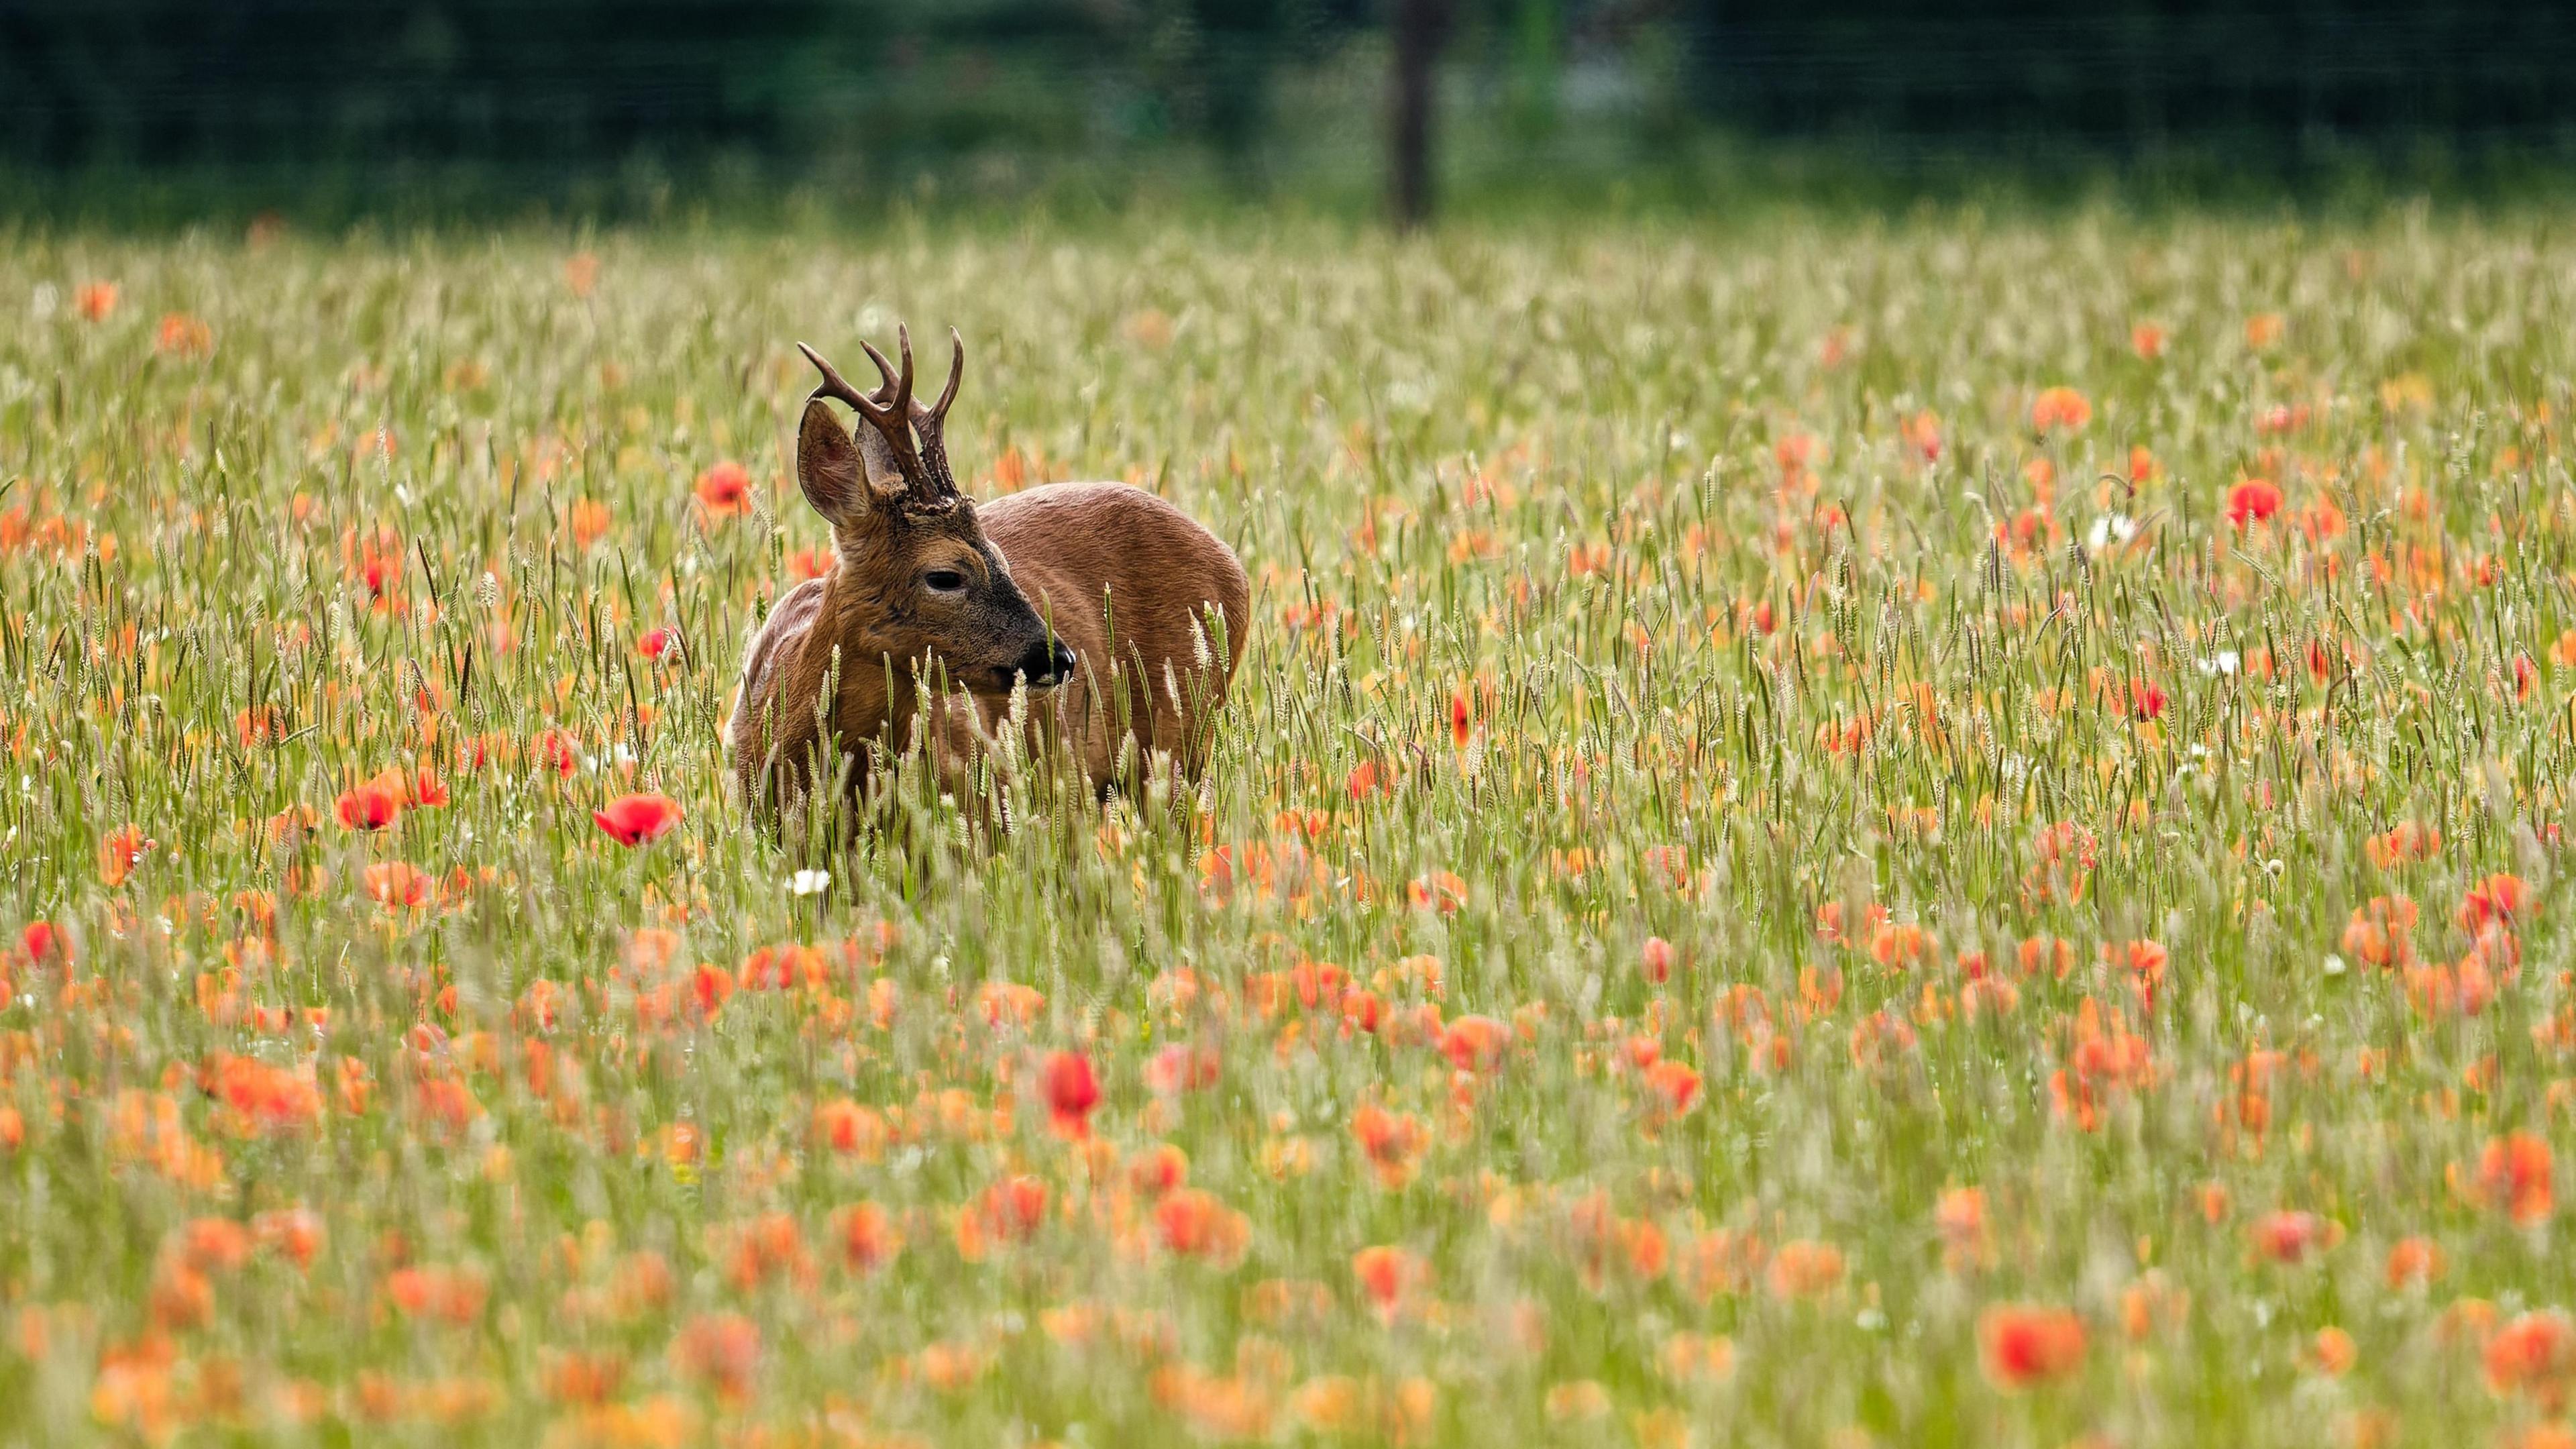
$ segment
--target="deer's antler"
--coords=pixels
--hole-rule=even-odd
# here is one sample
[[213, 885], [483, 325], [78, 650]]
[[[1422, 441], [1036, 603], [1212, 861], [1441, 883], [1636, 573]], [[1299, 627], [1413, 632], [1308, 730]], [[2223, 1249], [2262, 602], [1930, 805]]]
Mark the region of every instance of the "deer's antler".
[[960, 497], [944, 450], [944, 421], [960, 386], [965, 359], [962, 337], [953, 326], [951, 330], [953, 353], [950, 375], [936, 404], [925, 405], [913, 395], [914, 366], [907, 329], [898, 326], [900, 373], [875, 347], [863, 341], [862, 347], [879, 369], [884, 382], [877, 396], [892, 395], [891, 411], [906, 416], [919, 436], [923, 474], [920, 486], [931, 506], [941, 506]]
[[819, 372], [822, 380], [808, 398], [831, 397], [848, 405], [884, 439], [905, 482], [908, 506], [925, 511], [943, 510], [960, 497], [948, 468], [939, 427], [962, 376], [963, 354], [962, 339], [957, 340], [957, 355], [947, 387], [936, 409], [925, 408], [912, 394], [913, 364], [907, 329], [899, 328], [899, 351], [903, 361], [900, 376], [872, 344], [861, 344], [885, 377], [885, 386], [875, 393], [862, 393], [809, 345], [799, 342], [798, 349]]

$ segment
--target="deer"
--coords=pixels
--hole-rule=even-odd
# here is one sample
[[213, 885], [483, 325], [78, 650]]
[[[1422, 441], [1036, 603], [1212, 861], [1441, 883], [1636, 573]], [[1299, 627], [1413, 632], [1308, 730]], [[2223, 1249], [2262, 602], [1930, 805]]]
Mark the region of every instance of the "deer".
[[[1100, 800], [1166, 772], [1194, 785], [1201, 777], [1249, 623], [1249, 582], [1232, 548], [1168, 501], [1126, 483], [1072, 482], [1041, 485], [979, 504], [958, 490], [943, 433], [965, 369], [965, 342], [953, 327], [950, 375], [935, 403], [918, 399], [909, 329], [898, 327], [899, 367], [863, 340], [882, 386], [862, 393], [809, 345], [797, 346], [821, 377], [804, 404], [794, 447], [799, 490], [833, 533], [831, 568], [780, 596], [749, 641], [725, 738], [746, 801], [776, 817], [811, 800], [823, 760], [836, 760], [841, 779], [818, 782], [858, 800], [875, 768], [919, 742], [948, 782], [1007, 728], [1023, 729], [1036, 753], [1062, 747]], [[846, 404], [862, 425], [855, 433], [836, 418], [830, 403]]]

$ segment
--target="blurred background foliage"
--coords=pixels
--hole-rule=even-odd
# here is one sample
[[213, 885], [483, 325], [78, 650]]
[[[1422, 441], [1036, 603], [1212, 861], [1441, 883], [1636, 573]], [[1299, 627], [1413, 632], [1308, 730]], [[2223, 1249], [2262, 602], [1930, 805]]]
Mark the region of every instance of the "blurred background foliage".
[[2042, 192], [2102, 186], [2209, 201], [2407, 189], [2508, 199], [2562, 188], [2576, 161], [2576, 20], [2552, 7], [2483, 0], [2107, 0], [2103, 3], [1819, 4], [1783, 0], [201, 0], [0, 0], [0, 210], [135, 218], [233, 208], [313, 215], [535, 207], [607, 217], [814, 207], [840, 217], [899, 202], [1039, 201], [1067, 210], [1243, 202], [1365, 212], [1384, 194], [1393, 34], [1406, 6], [1440, 13], [1434, 167], [1452, 204], [1721, 207], [1781, 192], [1877, 200], [2001, 185]]

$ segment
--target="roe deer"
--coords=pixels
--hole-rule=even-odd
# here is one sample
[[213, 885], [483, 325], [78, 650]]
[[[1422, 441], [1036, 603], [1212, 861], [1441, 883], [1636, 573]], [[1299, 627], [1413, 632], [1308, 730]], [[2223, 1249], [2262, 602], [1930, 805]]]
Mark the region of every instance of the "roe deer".
[[[903, 750], [920, 732], [945, 767], [1004, 723], [1015, 686], [1032, 691], [1027, 726], [1042, 749], [1061, 739], [1098, 792], [1164, 765], [1196, 780], [1248, 626], [1248, 580], [1231, 548], [1170, 504], [1138, 488], [1108, 483], [1048, 484], [978, 506], [958, 492], [944, 449], [943, 424], [963, 376], [964, 344], [952, 328], [952, 372], [935, 405], [916, 399], [909, 332], [899, 331], [900, 370], [863, 342], [884, 383], [862, 394], [810, 347], [798, 346], [822, 377], [805, 404], [795, 451], [799, 487], [835, 536], [832, 569], [780, 597], [751, 641], [726, 739], [748, 803], [775, 811], [814, 788], [814, 767], [829, 739], [848, 766], [840, 788], [863, 789], [871, 745]], [[941, 692], [942, 717], [925, 734], [915, 717], [922, 684]], [[847, 403], [866, 425], [853, 439], [824, 399]]]

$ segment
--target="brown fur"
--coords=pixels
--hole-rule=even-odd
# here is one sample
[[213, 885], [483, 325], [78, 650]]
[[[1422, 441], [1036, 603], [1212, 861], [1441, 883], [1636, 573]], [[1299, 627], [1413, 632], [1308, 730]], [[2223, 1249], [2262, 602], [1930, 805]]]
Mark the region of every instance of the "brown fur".
[[[854, 443], [817, 394], [799, 427], [798, 470], [801, 488], [834, 528], [835, 564], [828, 576], [798, 585], [774, 605], [748, 649], [727, 741], [746, 798], [766, 807], [784, 806], [813, 788], [812, 767], [827, 733], [848, 767], [843, 785], [862, 790], [872, 744], [903, 750], [915, 737], [920, 679], [945, 679], [955, 686], [929, 743], [944, 770], [955, 768], [981, 736], [1005, 727], [1012, 688], [1042, 667], [1026, 717], [1034, 746], [1062, 743], [1094, 787], [1104, 790], [1161, 767], [1196, 780], [1249, 625], [1249, 583], [1230, 548], [1166, 501], [1132, 487], [1100, 483], [1044, 486], [979, 507], [955, 493], [936, 434], [937, 415], [911, 403], [923, 446], [898, 451], [863, 427]], [[1054, 683], [1048, 648], [1050, 636], [1073, 654], [1068, 677]], [[1206, 622], [1211, 606], [1225, 621], [1222, 648]], [[910, 394], [908, 344], [902, 395]]]
[[[985, 533], [1009, 561], [1014, 580], [1077, 658], [1073, 678], [1056, 690], [1049, 713], [1090, 780], [1104, 786], [1122, 774], [1120, 755], [1129, 737], [1138, 746], [1137, 764], [1168, 754], [1187, 779], [1195, 780], [1205, 765], [1210, 719], [1225, 699], [1249, 624], [1249, 581], [1231, 549], [1171, 504], [1143, 490], [1115, 483], [1068, 483], [1039, 487], [997, 501], [980, 510]], [[1220, 642], [1208, 610], [1212, 604], [1223, 616], [1225, 637]], [[1129, 729], [1118, 732], [1122, 696]]]

